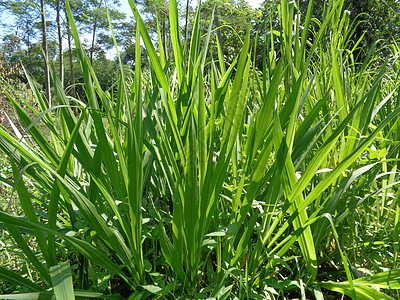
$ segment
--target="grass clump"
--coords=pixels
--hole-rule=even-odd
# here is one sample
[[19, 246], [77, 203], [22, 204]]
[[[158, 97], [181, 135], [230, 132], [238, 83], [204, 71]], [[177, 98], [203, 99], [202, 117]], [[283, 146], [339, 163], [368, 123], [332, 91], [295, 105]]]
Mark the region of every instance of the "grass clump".
[[[143, 71], [138, 63], [131, 82], [121, 64], [117, 92], [111, 94], [103, 91], [81, 45], [72, 17], [71, 22], [80, 63], [84, 74], [87, 103], [77, 117], [57, 77], [53, 76], [57, 105], [49, 109], [29, 75], [28, 79], [39, 109], [33, 119], [9, 96], [26, 132], [0, 130], [0, 148], [11, 160], [13, 187], [18, 194], [24, 218], [0, 211], [0, 220], [17, 244], [30, 269], [36, 269], [37, 277], [28, 278], [2, 266], [0, 276], [34, 295], [70, 300], [73, 296], [86, 298], [177, 298], [187, 296], [197, 298], [322, 298], [341, 293], [355, 299], [388, 299], [399, 290], [398, 247], [399, 216], [398, 195], [398, 116], [400, 112], [396, 65], [385, 64], [378, 70], [371, 68], [375, 57], [369, 56], [363, 65], [357, 66], [348, 43], [351, 27], [341, 1], [330, 1], [323, 24], [311, 18], [313, 0], [302, 24], [293, 2], [283, 1], [275, 8], [280, 16], [280, 29], [261, 31], [255, 44], [264, 49], [264, 68], [255, 71], [249, 32], [236, 60], [226, 69], [220, 50], [217, 65], [207, 54], [212, 31], [212, 21], [205, 36], [200, 35], [198, 8], [190, 43], [185, 50], [179, 30], [177, 2], [169, 1], [173, 61], [166, 61], [162, 46], [156, 51], [133, 1], [129, 2], [136, 20], [136, 61], [140, 61], [142, 40], [151, 65]], [[365, 257], [363, 251], [380, 245], [379, 259]], [[37, 198], [27, 187], [27, 180], [32, 181], [41, 195]], [[28, 247], [26, 236], [35, 236], [35, 248]], [[40, 122], [51, 133], [45, 137], [37, 127]], [[57, 111], [61, 126], [57, 126], [52, 112]]]

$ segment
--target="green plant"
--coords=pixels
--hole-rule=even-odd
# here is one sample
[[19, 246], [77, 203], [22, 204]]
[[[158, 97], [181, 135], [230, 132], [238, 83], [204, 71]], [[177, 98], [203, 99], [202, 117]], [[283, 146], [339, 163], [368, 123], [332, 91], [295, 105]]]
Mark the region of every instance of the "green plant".
[[[331, 1], [323, 24], [311, 18], [313, 0], [302, 24], [294, 3], [283, 0], [275, 9], [280, 14], [281, 29], [260, 32], [255, 47], [264, 44], [264, 68], [260, 71], [253, 69], [249, 31], [237, 59], [226, 70], [219, 50], [219, 65], [206, 61], [212, 30], [212, 21], [201, 45], [198, 8], [187, 58], [180, 36], [176, 1], [169, 1], [173, 61], [166, 61], [160, 35], [157, 51], [132, 0], [130, 4], [137, 24], [135, 61], [141, 60], [140, 37], [149, 55], [150, 68], [143, 71], [137, 63], [131, 83], [121, 64], [116, 95], [103, 91], [81, 45], [72, 16], [70, 20], [84, 77], [88, 104], [81, 107], [81, 115], [76, 117], [57, 77], [52, 76], [58, 105], [48, 108], [29, 76], [27, 76], [40, 109], [33, 121], [13, 98], [9, 97], [27, 133], [0, 131], [0, 147], [11, 159], [15, 186], [25, 217], [0, 212], [0, 218], [31, 265], [37, 270], [39, 278], [35, 283], [0, 266], [0, 277], [43, 295], [59, 294], [63, 290], [72, 292], [67, 260], [73, 261], [75, 295], [86, 297], [177, 297], [188, 295], [192, 297], [238, 298], [289, 297], [300, 294], [303, 299], [312, 293], [321, 300], [322, 288], [354, 297], [390, 297], [372, 287], [398, 289], [397, 246], [391, 271], [379, 273], [365, 279], [355, 279], [350, 263], [356, 256], [350, 257], [348, 241], [356, 241], [357, 231], [347, 236], [344, 231], [360, 210], [376, 205], [377, 222], [396, 222], [391, 231], [398, 232], [398, 203], [389, 200], [389, 194], [398, 194], [397, 155], [398, 116], [400, 112], [397, 80], [392, 66], [384, 65], [378, 72], [370, 66], [375, 58], [369, 56], [360, 70], [356, 68], [348, 41], [353, 31], [340, 1]], [[38, 201], [25, 186], [26, 177], [33, 181], [43, 195]], [[36, 236], [37, 249], [29, 248], [24, 238], [26, 234]], [[39, 121], [47, 126], [52, 136], [44, 136], [37, 128]], [[50, 111], [59, 111], [61, 129], [57, 129]], [[54, 275], [62, 273], [66, 278], [59, 287], [54, 284]], [[326, 271], [334, 260], [338, 265], [329, 278]], [[389, 150], [373, 152], [373, 144]]]

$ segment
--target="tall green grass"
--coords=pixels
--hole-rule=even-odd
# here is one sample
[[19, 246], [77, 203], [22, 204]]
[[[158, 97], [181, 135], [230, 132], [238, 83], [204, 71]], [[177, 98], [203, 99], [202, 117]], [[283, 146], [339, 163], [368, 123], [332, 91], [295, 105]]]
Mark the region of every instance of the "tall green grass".
[[[350, 39], [353, 29], [343, 8], [343, 1], [330, 1], [322, 24], [312, 18], [313, 0], [305, 16], [299, 16], [296, 3], [283, 0], [269, 16], [279, 15], [280, 28], [271, 28], [269, 18], [252, 45], [249, 31], [236, 60], [225, 70], [222, 54], [218, 51], [218, 64], [208, 53], [208, 45], [213, 33], [212, 22], [203, 37], [199, 28], [200, 6], [197, 11], [187, 57], [180, 32], [177, 2], [169, 1], [170, 31], [174, 57], [166, 62], [163, 48], [156, 50], [134, 2], [129, 0], [137, 24], [136, 43], [136, 61], [140, 62], [141, 52], [140, 43], [144, 43], [151, 68], [143, 71], [137, 63], [131, 79], [120, 62], [117, 90], [112, 93], [102, 90], [81, 45], [71, 13], [70, 20], [79, 59], [84, 75], [87, 104], [67, 97], [58, 78], [53, 74], [57, 105], [49, 108], [27, 73], [27, 77], [39, 108], [29, 107], [38, 116], [32, 120], [18, 102], [9, 97], [26, 131], [0, 129], [0, 148], [11, 160], [15, 187], [23, 212], [21, 217], [0, 211], [0, 220], [37, 276], [29, 278], [0, 266], [0, 277], [21, 287], [23, 294], [0, 296], [7, 299], [28, 297], [87, 298], [172, 298], [186, 295], [196, 298], [278, 298], [299, 296], [321, 299], [327, 290], [345, 294], [355, 299], [391, 299], [379, 289], [399, 289], [398, 248], [399, 217], [398, 194], [398, 116], [400, 112], [396, 61], [375, 70], [373, 54], [361, 65], [356, 64]], [[371, 222], [382, 224], [395, 239], [385, 242], [393, 253], [390, 270], [357, 280], [354, 264], [357, 257], [359, 230]], [[264, 47], [264, 69], [256, 71], [252, 55], [255, 47]], [[350, 225], [361, 211], [375, 217], [356, 228]], [[33, 181], [41, 197], [36, 197], [26, 185], [27, 178]], [[49, 128], [50, 135], [45, 135], [36, 128], [40, 122]], [[80, 106], [81, 115], [75, 116], [71, 101]], [[35, 248], [26, 243], [28, 236], [35, 236]]]

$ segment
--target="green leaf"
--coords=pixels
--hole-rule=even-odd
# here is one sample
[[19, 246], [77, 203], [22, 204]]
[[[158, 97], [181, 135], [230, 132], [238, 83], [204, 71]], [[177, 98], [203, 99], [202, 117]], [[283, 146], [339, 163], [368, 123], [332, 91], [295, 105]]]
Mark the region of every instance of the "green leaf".
[[146, 286], [141, 286], [141, 287], [150, 292], [153, 294], [159, 294], [162, 290], [163, 289], [159, 287], [154, 285], [144, 285]]
[[[38, 285], [14, 272], [9, 270], [4, 267], [0, 266], [0, 278], [21, 286], [33, 291], [43, 291], [44, 289]], [[2, 298], [5, 299], [7, 298]]]
[[[4, 295], [0, 295], [0, 299], [11, 300], [15, 299], [16, 300], [20, 299], [21, 300], [54, 300], [54, 299], [58, 300], [54, 294], [53, 292], [45, 291], [41, 292], [29, 293], [14, 294]], [[80, 291], [75, 291], [74, 295], [78, 299], [96, 298], [105, 299], [120, 300], [125, 299], [118, 295], [104, 295], [101, 293], [96, 292]], [[69, 298], [72, 299], [74, 298]]]
[[57, 265], [50, 267], [50, 274], [52, 282], [54, 292], [57, 300], [68, 300], [75, 299], [72, 279], [69, 261], [67, 261]]

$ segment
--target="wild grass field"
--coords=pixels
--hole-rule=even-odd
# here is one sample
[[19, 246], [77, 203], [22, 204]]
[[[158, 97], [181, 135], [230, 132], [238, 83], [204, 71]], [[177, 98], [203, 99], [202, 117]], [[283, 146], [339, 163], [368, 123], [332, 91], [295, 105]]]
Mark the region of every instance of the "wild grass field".
[[[141, 42], [150, 63], [148, 70], [137, 64], [132, 74], [121, 66], [114, 91], [103, 91], [81, 45], [71, 13], [70, 20], [85, 82], [86, 102], [67, 96], [57, 76], [53, 73], [54, 94], [53, 107], [48, 108], [42, 94], [27, 73], [35, 105], [27, 101], [23, 105], [9, 93], [9, 99], [23, 128], [0, 129], [1, 167], [5, 168], [0, 179], [10, 192], [2, 199], [18, 199], [13, 211], [3, 201], [0, 213], [1, 299], [187, 299], [399, 299], [400, 277], [399, 260], [399, 140], [400, 136], [399, 49], [395, 42], [389, 50], [391, 54], [382, 63], [378, 48], [372, 49], [360, 63], [356, 55], [359, 45], [348, 42], [354, 31], [341, 0], [330, 0], [322, 22], [312, 18], [313, 0], [306, 15], [299, 15], [295, 2], [283, 0], [270, 13], [280, 15], [278, 28], [267, 18], [255, 41], [247, 34], [240, 53], [231, 65], [226, 64], [220, 50], [217, 58], [210, 56], [209, 43], [214, 34], [212, 24], [201, 34], [198, 9], [190, 41], [187, 45], [181, 39], [176, 0], [169, 1], [170, 32], [174, 56], [167, 61], [159, 33], [159, 49], [155, 48], [134, 2], [129, 0], [136, 22], [136, 62], [141, 60]], [[255, 53], [263, 52], [263, 69], [255, 68]]]

